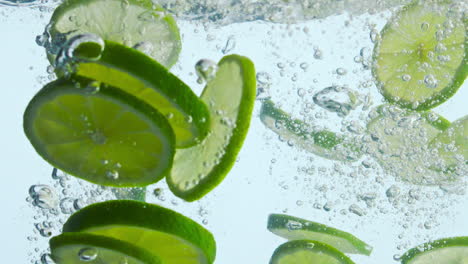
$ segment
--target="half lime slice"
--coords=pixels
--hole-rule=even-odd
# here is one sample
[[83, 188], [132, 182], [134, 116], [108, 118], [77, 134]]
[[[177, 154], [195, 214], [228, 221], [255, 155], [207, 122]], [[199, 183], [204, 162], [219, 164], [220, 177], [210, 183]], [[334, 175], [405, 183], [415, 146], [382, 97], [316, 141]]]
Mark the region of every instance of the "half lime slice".
[[60, 79], [47, 85], [36, 94], [29, 104], [24, 114], [24, 132], [37, 152], [52, 165], [70, 174], [97, 184], [120, 187], [144, 186], [159, 181], [171, 168], [175, 151], [174, 136], [170, 126], [164, 116], [145, 103], [117, 89], [100, 84], [94, 81], [88, 81], [66, 80]]
[[181, 44], [179, 32], [176, 23], [170, 14], [156, 4], [149, 0], [65, 0], [53, 13], [48, 30], [52, 38], [51, 44], [47, 48], [52, 64], [56, 55], [65, 42], [78, 35], [90, 33], [98, 35], [103, 39], [113, 41], [131, 47], [138, 49], [168, 68], [176, 62], [181, 48]]
[[67, 233], [54, 237], [50, 240], [51, 256], [55, 263], [60, 264], [81, 264], [85, 263], [96, 264], [106, 263], [121, 264], [158, 264], [162, 263], [158, 257], [145, 250], [123, 241], [107, 237], [83, 233]]
[[64, 225], [63, 232], [83, 232], [106, 236], [124, 241], [147, 250], [161, 259], [162, 263], [169, 264], [210, 264], [214, 262], [216, 250], [215, 242], [211, 233], [192, 220], [171, 210], [151, 204], [141, 202], [125, 200], [115, 200], [94, 204], [84, 208], [71, 216]]
[[468, 263], [468, 237], [456, 237], [452, 238], [446, 238], [423, 244], [406, 252], [401, 258], [402, 264], [428, 264], [426, 263], [435, 264], [464, 264]]
[[228, 55], [219, 62], [216, 76], [207, 84], [200, 98], [209, 106], [212, 119], [210, 133], [201, 144], [188, 149], [180, 149], [176, 151], [174, 163], [171, 173], [167, 178], [168, 185], [173, 193], [184, 200], [191, 201], [201, 198], [221, 182], [234, 164], [248, 131], [256, 94], [256, 81], [254, 65], [248, 58], [235, 55]]
[[443, 0], [417, 0], [406, 6], [391, 19], [381, 32], [381, 39], [377, 43], [374, 50], [374, 57], [373, 74], [377, 80], [377, 84], [386, 100], [396, 103], [402, 107], [417, 110], [426, 110], [434, 107], [444, 102], [454, 94], [464, 81], [468, 73], [467, 52], [466, 20], [464, 18], [462, 3], [457, 1]]
[[176, 76], [172, 74], [163, 66], [137, 50], [131, 49], [117, 43], [106, 41], [98, 60], [87, 59], [81, 54], [88, 54], [93, 53], [94, 42], [81, 43], [75, 50], [67, 52], [73, 54], [80, 53], [80, 59], [70, 58], [66, 66], [71, 66], [73, 74], [102, 82], [117, 87], [130, 94], [146, 102], [166, 116], [176, 135], [176, 147], [181, 148], [189, 147], [198, 143], [208, 134], [210, 127], [210, 114], [208, 108], [188, 86]]
[[268, 219], [267, 228], [273, 233], [289, 240], [298, 240], [302, 239], [318, 241], [330, 245], [335, 248], [346, 253], [357, 254], [370, 255], [372, 251], [372, 247], [349, 233], [321, 224], [292, 216], [279, 214], [271, 214]]
[[292, 118], [289, 114], [276, 107], [271, 100], [264, 100], [260, 112], [260, 118], [264, 125], [280, 136], [282, 140], [286, 141], [294, 146], [319, 156], [329, 159], [344, 161], [353, 161], [359, 159], [362, 154], [358, 146], [357, 142], [351, 142], [351, 139], [347, 139], [343, 136], [338, 135], [333, 132], [325, 130], [316, 131], [307, 124], [300, 120]]
[[281, 245], [276, 249], [271, 258], [269, 264], [307, 264], [311, 263], [316, 264], [354, 264], [354, 262], [338, 250], [326, 244], [317, 241], [309, 240], [296, 240], [287, 242]]

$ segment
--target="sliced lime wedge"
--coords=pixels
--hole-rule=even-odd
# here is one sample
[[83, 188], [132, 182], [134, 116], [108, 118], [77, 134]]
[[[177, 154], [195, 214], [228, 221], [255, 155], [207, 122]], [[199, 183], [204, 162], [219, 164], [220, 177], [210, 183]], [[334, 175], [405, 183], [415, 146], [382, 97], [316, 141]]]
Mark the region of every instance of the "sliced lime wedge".
[[401, 258], [402, 264], [464, 264], [468, 263], [468, 237], [455, 237], [453, 238], [446, 238], [423, 244], [406, 252]]
[[302, 239], [318, 241], [330, 245], [335, 248], [346, 253], [357, 254], [370, 255], [372, 251], [372, 247], [349, 233], [321, 224], [292, 216], [279, 214], [271, 214], [268, 219], [267, 228], [273, 233], [289, 240], [298, 240]]
[[161, 259], [162, 263], [169, 264], [212, 264], [215, 258], [216, 246], [212, 234], [192, 220], [171, 210], [151, 204], [141, 202], [124, 200], [115, 200], [94, 204], [84, 208], [71, 216], [64, 225], [63, 232], [83, 232], [106, 236], [124, 241], [147, 250]]
[[94, 81], [77, 81], [60, 79], [47, 85], [36, 94], [29, 104], [24, 114], [24, 132], [37, 152], [53, 166], [73, 175], [97, 184], [120, 187], [144, 186], [159, 181], [171, 168], [175, 150], [174, 135], [166, 119], [149, 105], [117, 89], [100, 84]]
[[[72, 65], [74, 74], [102, 82], [117, 87], [130, 94], [146, 102], [165, 115], [172, 127], [176, 136], [176, 147], [180, 148], [184, 148], [192, 146], [198, 143], [208, 134], [210, 127], [210, 114], [208, 108], [192, 91], [186, 84], [170, 72], [163, 66], [142, 53], [124, 46], [117, 43], [106, 41], [104, 49], [99, 60], [85, 60], [80, 59], [74, 62], [72, 57], [70, 64]], [[85, 49], [81, 49], [80, 53], [86, 53]]]
[[422, 184], [429, 185], [440, 184], [446, 181], [452, 181], [451, 176], [433, 169], [436, 160], [430, 150], [428, 143], [441, 132], [447, 129], [450, 125], [449, 121], [433, 112], [418, 112], [402, 109], [394, 105], [384, 105], [378, 107], [375, 112], [375, 117], [368, 123], [367, 128], [370, 139], [367, 145], [366, 151], [379, 162], [382, 168], [388, 173], [406, 181], [416, 184]]
[[51, 255], [56, 264], [81, 264], [85, 263], [96, 264], [106, 263], [121, 264], [158, 264], [162, 263], [158, 257], [145, 250], [123, 241], [107, 237], [83, 233], [67, 233], [54, 237], [50, 241]]
[[374, 51], [374, 62], [373, 73], [380, 89], [386, 100], [396, 103], [402, 107], [418, 110], [426, 110], [434, 107], [444, 102], [454, 94], [464, 81], [468, 73], [467, 52], [466, 20], [464, 20], [463, 9], [461, 5], [457, 5], [457, 1], [444, 0], [430, 1], [417, 0], [406, 6], [391, 19], [381, 32], [381, 40], [377, 42]]
[[339, 264], [355, 264], [349, 258], [335, 248], [317, 241], [309, 240], [296, 240], [287, 242], [281, 245], [276, 249], [271, 258], [269, 264]]
[[175, 195], [188, 201], [199, 199], [220, 183], [231, 169], [241, 148], [249, 127], [256, 94], [256, 84], [254, 64], [247, 58], [236, 55], [225, 56], [219, 63], [216, 75], [206, 86], [201, 96], [202, 100], [209, 106], [212, 118], [210, 132], [203, 142], [198, 145], [188, 149], [180, 149], [176, 151], [174, 165], [167, 179], [170, 188]]
[[103, 39], [112, 41], [123, 44], [129, 47], [134, 47], [145, 53], [166, 67], [170, 67], [177, 61], [181, 46], [179, 31], [175, 22], [171, 15], [165, 12], [161, 7], [149, 0], [65, 0], [54, 12], [51, 19], [49, 32], [52, 38], [52, 43], [48, 50], [50, 59], [53, 60], [59, 49], [63, 46], [66, 41], [78, 35], [83, 34], [92, 33], [99, 36]]
[[319, 156], [329, 159], [344, 161], [353, 161], [359, 159], [362, 154], [359, 149], [357, 142], [351, 142], [351, 140], [327, 130], [316, 131], [307, 124], [300, 120], [294, 119], [288, 114], [275, 106], [271, 100], [264, 100], [260, 112], [260, 118], [264, 125], [280, 136], [281, 138], [294, 146]]

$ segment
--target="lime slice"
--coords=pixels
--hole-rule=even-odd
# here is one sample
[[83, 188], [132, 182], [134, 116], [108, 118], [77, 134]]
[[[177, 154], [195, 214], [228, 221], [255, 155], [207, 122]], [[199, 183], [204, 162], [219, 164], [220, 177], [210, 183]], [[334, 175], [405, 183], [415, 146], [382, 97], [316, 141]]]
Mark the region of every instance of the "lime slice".
[[124, 200], [115, 200], [94, 204], [79, 211], [70, 217], [64, 225], [63, 232], [83, 232], [106, 236], [125, 241], [149, 251], [160, 258], [163, 264], [210, 264], [214, 262], [216, 248], [214, 239], [210, 232], [192, 220], [171, 210], [151, 204], [141, 202]]
[[[171, 168], [175, 150], [174, 145], [174, 135], [166, 119], [149, 105], [117, 89], [96, 83], [95, 81], [81, 82], [60, 79], [47, 85], [36, 94], [29, 104], [24, 114], [24, 132], [37, 152], [47, 161], [55, 167], [73, 175], [97, 184], [120, 187], [144, 186], [159, 181]], [[79, 86], [84, 88], [75, 88]]]
[[344, 137], [327, 130], [316, 131], [308, 125], [302, 121], [297, 119], [293, 119], [291, 116], [275, 106], [271, 100], [264, 100], [260, 112], [260, 118], [264, 125], [280, 136], [282, 140], [286, 141], [294, 146], [319, 156], [329, 159], [344, 161], [353, 161], [359, 159], [361, 155], [357, 142], [350, 142], [350, 139], [345, 139]]
[[[187, 85], [174, 75], [172, 74], [163, 66], [142, 53], [124, 46], [117, 43], [106, 41], [104, 49], [99, 60], [78, 59], [76, 62], [72, 57], [69, 64], [71, 64], [75, 75], [81, 76], [102, 82], [119, 88], [126, 92], [131, 94], [146, 102], [166, 116], [173, 129], [176, 136], [176, 147], [181, 148], [191, 147], [201, 141], [209, 132], [210, 118], [210, 114], [207, 107]], [[79, 51], [85, 53], [86, 48]]]
[[455, 237], [453, 238], [446, 238], [434, 241], [430, 243], [426, 243], [408, 251], [403, 255], [401, 259], [403, 264], [428, 264], [426, 263], [435, 264], [464, 264], [468, 263], [468, 237]]
[[287, 242], [281, 245], [276, 249], [271, 258], [269, 264], [311, 264], [309, 263], [318, 264], [355, 264], [349, 258], [339, 251], [329, 245], [323, 244], [317, 241], [309, 240], [296, 240]]
[[439, 184], [445, 181], [451, 180], [450, 176], [432, 169], [434, 167], [436, 159], [428, 147], [428, 143], [441, 132], [445, 130], [450, 126], [450, 122], [438, 115], [432, 112], [418, 112], [402, 109], [394, 105], [384, 105], [377, 108], [373, 115], [375, 117], [368, 123], [367, 128], [370, 138], [365, 151], [375, 158], [386, 172], [411, 183], [428, 185]]
[[51, 254], [53, 260], [58, 264], [81, 264], [85, 263], [96, 264], [106, 263], [121, 264], [158, 264], [162, 263], [157, 256], [155, 256], [147, 251], [126, 242], [102, 236], [82, 233], [66, 233], [59, 236], [54, 237], [50, 240]]
[[304, 239], [317, 241], [328, 244], [337, 249], [346, 253], [357, 254], [370, 255], [372, 251], [372, 247], [349, 233], [321, 224], [292, 216], [279, 214], [271, 214], [268, 219], [267, 228], [273, 233], [289, 240], [297, 240]]
[[92, 33], [98, 35], [103, 39], [117, 42], [125, 45], [129, 47], [134, 47], [142, 51], [163, 65], [169, 68], [177, 61], [181, 46], [179, 31], [175, 22], [171, 15], [167, 13], [160, 7], [149, 0], [66, 0], [55, 10], [51, 18], [49, 32], [52, 38], [52, 45], [48, 47], [49, 57], [52, 62], [61, 47], [68, 40], [80, 34]]
[[468, 116], [466, 116], [452, 123], [450, 127], [441, 133], [431, 141], [430, 146], [431, 149], [436, 149], [443, 162], [445, 166], [449, 167], [456, 166], [459, 164], [467, 164], [468, 160]]
[[192, 148], [177, 150], [171, 174], [166, 178], [170, 188], [175, 195], [187, 201], [192, 201], [202, 197], [221, 182], [230, 170], [234, 163], [246, 136], [249, 126], [256, 94], [256, 81], [254, 64], [247, 58], [236, 55], [230, 55], [225, 57], [219, 62], [216, 76], [207, 84], [200, 98], [210, 107], [211, 117], [211, 124], [210, 133], [202, 143]]
[[391, 19], [381, 32], [381, 39], [377, 43], [374, 50], [374, 63], [373, 72], [381, 92], [388, 101], [396, 103], [402, 107], [418, 110], [426, 110], [434, 107], [444, 102], [454, 94], [465, 80], [468, 72], [466, 37], [466, 23], [463, 19], [463, 8], [454, 1], [446, 0], [435, 0], [429, 1], [417, 0], [406, 6]]

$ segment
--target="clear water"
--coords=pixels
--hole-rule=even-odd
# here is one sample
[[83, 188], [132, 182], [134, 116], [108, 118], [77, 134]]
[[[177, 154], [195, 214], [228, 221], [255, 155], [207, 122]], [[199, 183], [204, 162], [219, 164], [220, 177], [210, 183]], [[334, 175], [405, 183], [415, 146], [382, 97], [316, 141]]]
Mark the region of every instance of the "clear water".
[[[258, 116], [263, 98], [270, 98], [284, 110], [316, 127], [347, 135], [359, 135], [366, 126], [371, 109], [383, 103], [372, 78], [369, 61], [374, 44], [372, 40], [385, 24], [395, 7], [406, 1], [316, 1], [319, 6], [304, 6], [304, 1], [238, 1], [229, 8], [217, 1], [183, 1], [184, 5], [174, 5], [176, 1], [164, 0], [163, 4], [179, 16], [177, 22], [183, 36], [180, 60], [172, 70], [198, 93], [203, 89], [194, 66], [201, 59], [218, 60], [226, 54], [237, 53], [251, 58], [256, 65], [259, 94], [248, 137], [232, 171], [221, 185], [199, 202], [185, 203], [171, 194], [163, 181], [147, 188], [147, 200], [174, 209], [201, 223], [214, 233], [218, 246], [217, 263], [267, 263], [274, 249], [285, 241], [266, 231], [266, 220], [269, 213], [284, 213], [323, 223], [352, 233], [374, 247], [371, 257], [351, 256], [358, 264], [397, 263], [398, 256], [408, 249], [428, 240], [468, 234], [468, 211], [465, 176], [457, 186], [422, 186], [400, 181], [381, 167], [375, 160], [366, 155], [353, 162], [332, 161], [307, 152], [282, 139], [263, 125]], [[111, 190], [81, 181], [54, 170], [35, 153], [22, 131], [22, 114], [31, 97], [46, 83], [55, 78], [50, 72], [43, 49], [35, 43], [36, 36], [42, 33], [56, 3], [51, 1], [19, 5], [2, 1], [0, 5], [0, 71], [2, 79], [0, 102], [2, 135], [0, 144], [3, 173], [3, 190], [0, 194], [4, 213], [0, 221], [2, 229], [2, 260], [6, 263], [50, 263], [47, 246], [49, 237], [60, 233], [60, 226], [72, 212], [90, 203], [116, 198]], [[314, 102], [313, 97], [319, 92], [338, 102], [350, 101], [346, 94], [324, 94], [324, 88], [344, 85], [362, 102], [343, 113]], [[465, 116], [468, 87], [466, 82], [453, 98], [433, 110], [451, 121]]]

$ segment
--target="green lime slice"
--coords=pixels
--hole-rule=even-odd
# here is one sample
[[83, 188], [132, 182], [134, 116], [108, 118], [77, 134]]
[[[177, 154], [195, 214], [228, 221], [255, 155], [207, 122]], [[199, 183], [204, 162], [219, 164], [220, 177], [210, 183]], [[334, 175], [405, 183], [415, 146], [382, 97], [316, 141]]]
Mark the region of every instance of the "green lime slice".
[[417, 110], [426, 110], [434, 107], [444, 102], [454, 94], [464, 81], [468, 73], [466, 23], [468, 19], [464, 21], [463, 8], [456, 5], [456, 1], [443, 0], [427, 1], [417, 0], [401, 9], [387, 24], [381, 32], [381, 39], [376, 44], [374, 51], [374, 58], [373, 73], [381, 92], [387, 101], [396, 103], [402, 107]]
[[326, 244], [311, 240], [293, 240], [285, 243], [279, 246], [274, 252], [270, 260], [269, 264], [307, 264], [311, 263], [316, 264], [354, 264], [354, 262], [338, 250]]
[[85, 263], [96, 264], [108, 263], [119, 264], [158, 264], [162, 263], [158, 257], [145, 250], [123, 241], [107, 237], [83, 233], [67, 233], [54, 237], [50, 241], [51, 255], [56, 264], [81, 264]]
[[159, 181], [171, 168], [175, 150], [173, 133], [166, 119], [149, 105], [117, 89], [99, 84], [94, 81], [79, 81], [60, 79], [48, 84], [36, 94], [29, 104], [24, 114], [24, 132], [37, 152], [47, 161], [55, 167], [75, 176], [97, 184], [120, 187], [144, 186]]
[[279, 214], [271, 214], [268, 219], [267, 228], [273, 233], [289, 240], [297, 240], [304, 239], [318, 241], [329, 245], [345, 253], [370, 255], [372, 251], [372, 247], [349, 233], [322, 224], [291, 216]]
[[325, 130], [316, 131], [307, 124], [300, 120], [294, 119], [288, 114], [275, 106], [271, 100], [264, 100], [260, 112], [260, 118], [264, 125], [280, 136], [282, 140], [286, 141], [294, 146], [319, 156], [329, 159], [344, 161], [354, 161], [360, 158], [362, 154], [359, 149], [357, 142], [350, 142], [350, 140], [333, 132]]
[[401, 260], [401, 264], [464, 264], [468, 263], [468, 237], [455, 237], [451, 238], [446, 238], [423, 244], [408, 251], [402, 256]]
[[209, 106], [212, 118], [210, 132], [203, 142], [198, 145], [188, 149], [180, 149], [176, 151], [173, 168], [170, 175], [166, 178], [171, 191], [177, 196], [188, 201], [198, 200], [220, 183], [231, 169], [241, 148], [248, 131], [256, 94], [256, 81], [254, 64], [247, 58], [236, 55], [230, 55], [223, 58], [219, 63], [216, 75], [206, 86], [201, 96], [202, 100]]
[[[186, 148], [194, 145], [200, 142], [208, 134], [210, 127], [210, 114], [208, 108], [186, 84], [170, 72], [163, 66], [137, 50], [131, 49], [117, 43], [106, 41], [104, 49], [99, 60], [92, 60], [80, 59], [77, 61], [71, 60], [68, 65], [72, 65], [74, 74], [102, 82], [119, 88], [128, 93], [133, 95], [146, 102], [165, 115], [173, 129], [176, 136], [176, 148]], [[81, 49], [80, 53], [86, 53], [86, 49]]]
[[452, 123], [450, 127], [435, 137], [430, 143], [430, 149], [436, 149], [443, 162], [445, 166], [449, 167], [456, 166], [459, 164], [466, 164], [468, 161], [468, 116], [464, 116], [464, 117]]
[[182, 215], [168, 209], [151, 204], [141, 202], [125, 200], [115, 200], [94, 204], [84, 208], [71, 216], [64, 225], [63, 232], [83, 232], [106, 236], [125, 241], [149, 251], [160, 258], [163, 264], [212, 264], [215, 258], [216, 246], [212, 234], [194, 221]]
[[180, 35], [176, 23], [170, 14], [156, 4], [149, 0], [66, 0], [55, 10], [51, 18], [49, 32], [52, 38], [52, 45], [48, 47], [49, 59], [54, 63], [55, 56], [60, 48], [68, 40], [78, 35], [89, 33], [95, 34], [99, 36], [103, 39], [113, 41], [130, 47], [134, 47], [144, 52], [149, 56], [168, 68], [176, 62], [181, 48], [181, 44]]

